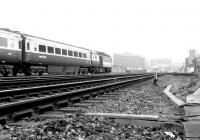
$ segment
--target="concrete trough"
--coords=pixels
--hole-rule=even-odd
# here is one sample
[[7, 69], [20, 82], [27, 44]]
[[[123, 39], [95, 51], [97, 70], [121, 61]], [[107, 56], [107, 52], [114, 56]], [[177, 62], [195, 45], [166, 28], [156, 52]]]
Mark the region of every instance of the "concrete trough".
[[180, 107], [184, 106], [185, 104], [185, 102], [178, 98], [170, 92], [169, 91], [172, 86], [170, 85], [166, 87], [164, 91], [164, 92], [170, 99], [172, 101], [177, 105]]
[[172, 124], [177, 126], [184, 127], [181, 124], [170, 121], [160, 121], [159, 116], [157, 115], [142, 115], [119, 113], [84, 113], [84, 115], [89, 116], [95, 116], [107, 118], [112, 119], [114, 119], [115, 122], [123, 124], [127, 124], [128, 126], [128, 124], [136, 126], [153, 127], [160, 127], [166, 124]]

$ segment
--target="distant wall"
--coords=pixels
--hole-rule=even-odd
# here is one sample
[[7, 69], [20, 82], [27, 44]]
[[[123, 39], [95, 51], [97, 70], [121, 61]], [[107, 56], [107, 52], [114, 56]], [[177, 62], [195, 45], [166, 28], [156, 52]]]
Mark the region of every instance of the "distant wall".
[[112, 70], [113, 73], [125, 73], [126, 71], [126, 67], [117, 65], [113, 65]]

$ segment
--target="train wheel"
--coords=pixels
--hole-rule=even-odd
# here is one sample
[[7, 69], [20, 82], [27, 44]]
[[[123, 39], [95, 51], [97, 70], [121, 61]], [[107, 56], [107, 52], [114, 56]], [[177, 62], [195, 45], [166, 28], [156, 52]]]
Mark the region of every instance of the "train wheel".
[[26, 77], [27, 76], [31, 76], [31, 73], [29, 72], [25, 72]]
[[15, 76], [17, 75], [17, 71], [13, 71], [12, 75], [13, 73], [13, 76]]
[[6, 77], [10, 74], [9, 73], [5, 67], [3, 67], [2, 72], [3, 76]]
[[3, 77], [7, 77], [9, 74], [10, 73], [7, 72], [3, 73]]
[[17, 75], [18, 71], [16, 67], [15, 66], [12, 70], [12, 75], [15, 76]]
[[37, 73], [40, 75], [38, 76], [42, 76], [43, 72], [41, 71]]

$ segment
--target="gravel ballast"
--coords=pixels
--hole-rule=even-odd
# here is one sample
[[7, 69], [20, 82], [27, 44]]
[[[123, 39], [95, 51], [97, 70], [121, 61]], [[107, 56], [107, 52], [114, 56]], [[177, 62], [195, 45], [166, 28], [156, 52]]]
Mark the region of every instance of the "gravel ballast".
[[[15, 140], [33, 140], [37, 139], [46, 140], [58, 140], [56, 139], [65, 140], [182, 140], [184, 136], [183, 135], [183, 128], [170, 124], [163, 125], [159, 127], [143, 127], [131, 125], [127, 125], [118, 123], [113, 120], [106, 118], [94, 116], [74, 115], [64, 117], [63, 119], [57, 119], [41, 120], [42, 122], [37, 125], [27, 126], [12, 126], [6, 125], [0, 127], [0, 139], [4, 134], [8, 139]], [[167, 75], [158, 78], [158, 86], [153, 85], [153, 80], [151, 80], [132, 86], [127, 87], [124, 91], [121, 92], [122, 95], [103, 101], [103, 103], [96, 103], [86, 109], [86, 112], [120, 113], [135, 114], [158, 115], [166, 120], [176, 121], [180, 119], [184, 114], [183, 110], [177, 106], [165, 95], [163, 91], [168, 85], [172, 85], [171, 92], [175, 94], [177, 97], [186, 98], [184, 97], [190, 93], [181, 94], [186, 88], [194, 90], [200, 85], [198, 81], [192, 82], [195, 80], [189, 77], [183, 76], [175, 76]], [[40, 119], [35, 119], [35, 122], [40, 122]]]
[[59, 140], [115, 140], [183, 140], [183, 132], [181, 127], [177, 127], [169, 124], [158, 127], [141, 127], [130, 125], [125, 125], [117, 123], [115, 121], [101, 117], [88, 116], [80, 115], [73, 116], [68, 116], [67, 118], [58, 120], [49, 120], [41, 124], [41, 125], [25, 127], [15, 126], [16, 127], [10, 126], [0, 126], [1, 133], [9, 138], [7, 139], [18, 140]]
[[171, 119], [175, 119], [180, 117], [184, 115], [183, 110], [174, 105], [172, 101], [165, 95], [163, 91], [166, 87], [167, 84], [164, 84], [165, 78], [169, 78], [166, 76], [162, 77], [159, 77], [158, 82], [158, 86], [153, 85], [153, 81], [151, 80], [141, 83], [137, 85], [133, 86], [127, 88], [128, 92], [124, 92], [120, 93], [123, 94], [117, 98], [113, 99], [109, 99], [105, 101], [102, 103], [96, 104], [88, 108], [88, 112], [99, 112], [118, 113], [141, 114], [146, 114], [151, 115], [149, 114], [155, 115], [159, 115], [163, 117]]

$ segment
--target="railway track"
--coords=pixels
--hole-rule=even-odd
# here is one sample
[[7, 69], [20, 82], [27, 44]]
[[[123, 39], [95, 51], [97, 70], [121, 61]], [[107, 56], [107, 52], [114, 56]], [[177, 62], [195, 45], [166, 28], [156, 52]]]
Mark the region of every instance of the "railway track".
[[[83, 101], [89, 100], [89, 99], [105, 93], [108, 93], [115, 90], [120, 89], [129, 85], [132, 84], [153, 78], [154, 76], [151, 74], [145, 74], [147, 75], [128, 76], [124, 77], [100, 79], [101, 80], [94, 80], [78, 82], [57, 84], [52, 85], [40, 86], [25, 88], [6, 90], [0, 91], [1, 102], [0, 109], [0, 123], [6, 123], [7, 120], [11, 118], [16, 121], [22, 117], [29, 116], [37, 112], [41, 113], [48, 110], [52, 110], [59, 107], [66, 106]], [[114, 95], [108, 94], [111, 96], [116, 96]]]
[[52, 75], [36, 76], [20, 76], [12, 77], [14, 76], [10, 77], [0, 77], [0, 81], [7, 80], [19, 80], [28, 79], [26, 80], [31, 79], [38, 79], [53, 78], [63, 78], [67, 77], [71, 78], [69, 77], [73, 78], [88, 77], [103, 77], [101, 76], [107, 77], [105, 76], [109, 77], [119, 75], [117, 76], [122, 75], [120, 76], [127, 75], [136, 75], [138, 74], [133, 74], [129, 73], [131, 74], [124, 73], [118, 74], [112, 73], [108, 73], [110, 74], [85, 74], [81, 75], [83, 74], [73, 75]]
[[107, 75], [103, 74], [101, 75], [72, 75], [54, 76], [36, 77], [29, 77], [9, 79], [0, 80], [0, 90], [15, 88], [26, 87], [34, 86], [55, 84], [60, 83], [66, 83], [82, 81], [91, 80], [107, 78], [123, 76], [136, 76], [139, 74], [129, 75], [111, 75]]

